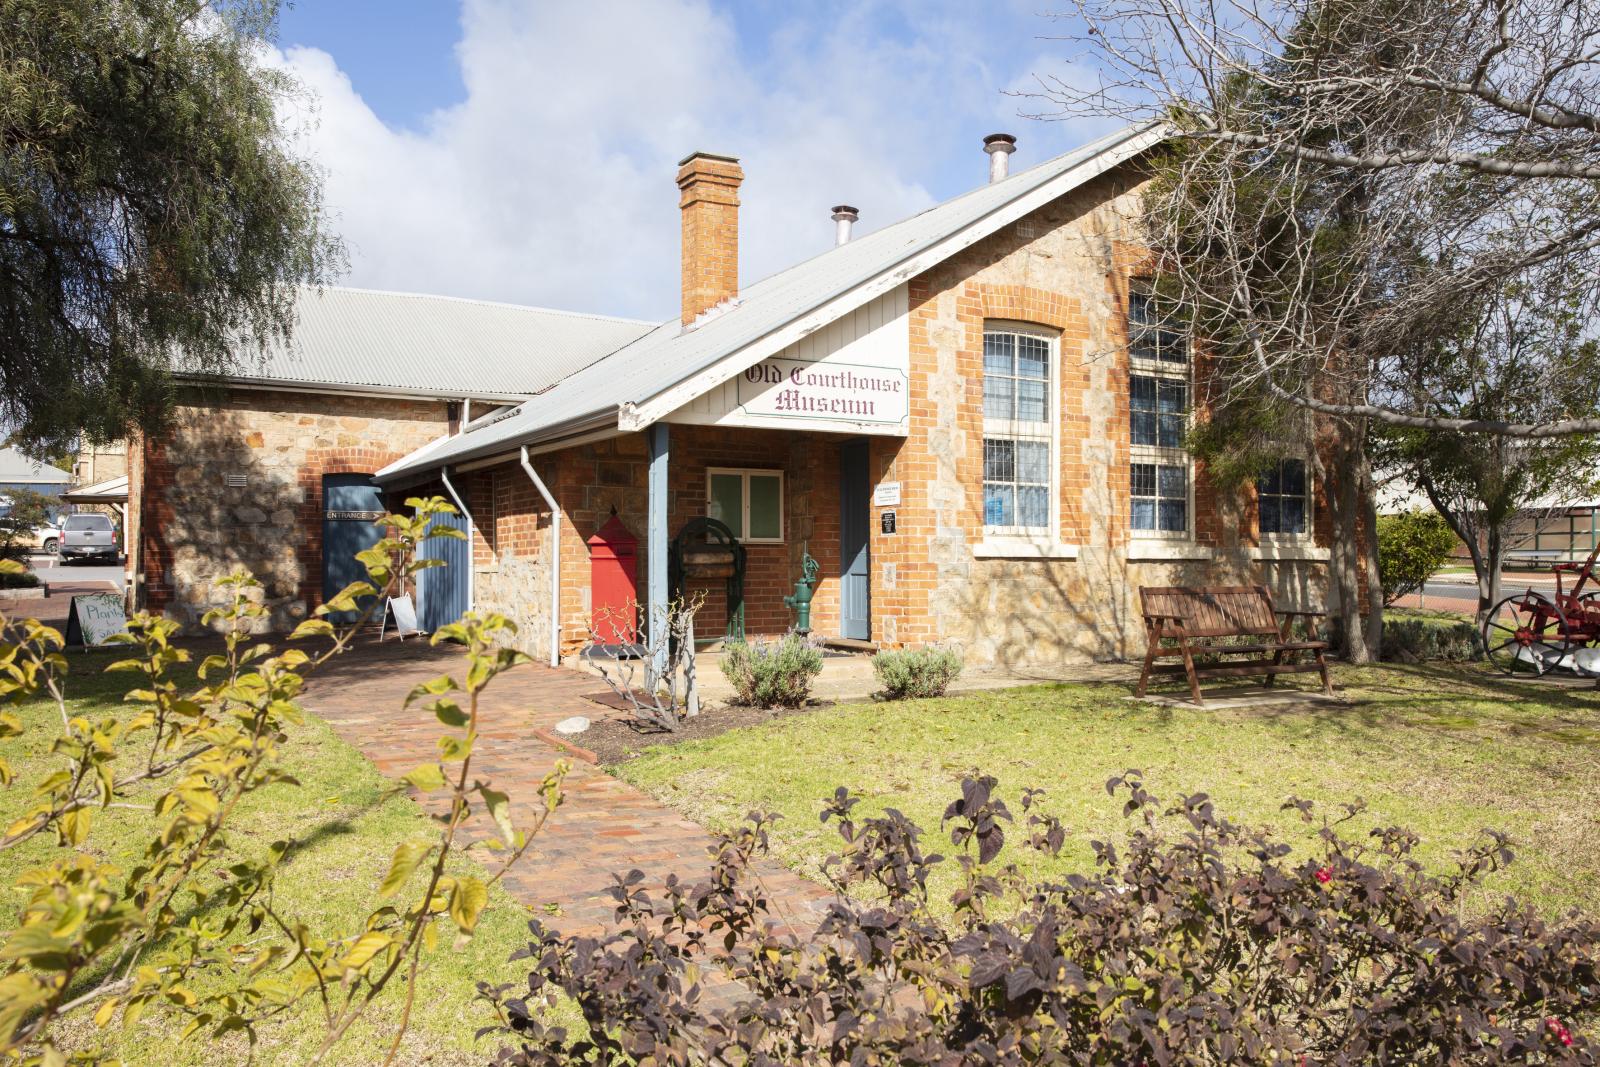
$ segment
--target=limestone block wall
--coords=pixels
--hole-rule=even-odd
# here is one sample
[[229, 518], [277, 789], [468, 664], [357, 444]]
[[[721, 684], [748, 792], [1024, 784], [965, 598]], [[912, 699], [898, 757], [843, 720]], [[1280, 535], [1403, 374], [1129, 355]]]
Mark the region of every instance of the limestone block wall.
[[[883, 534], [873, 514], [873, 639], [888, 646], [954, 641], [974, 663], [1016, 666], [1131, 657], [1144, 651], [1137, 592], [1140, 585], [1267, 583], [1286, 607], [1322, 606], [1327, 566], [1313, 559], [1259, 560], [1250, 494], [1217, 491], [1202, 464], [1195, 464], [1192, 536], [1182, 559], [1149, 559], [1149, 551], [1130, 554], [1129, 421], [1126, 309], [1129, 278], [1144, 264], [1135, 229], [1142, 176], [1126, 167], [1028, 216], [910, 282], [911, 432], [907, 439], [873, 441], [873, 476], [903, 486], [895, 534]], [[983, 329], [990, 319], [1042, 325], [1059, 333], [1059, 529], [1027, 559], [985, 541], [982, 511]], [[1327, 545], [1325, 523], [1318, 543]]]
[[215, 581], [240, 566], [251, 570], [262, 582], [261, 598], [271, 610], [263, 628], [289, 629], [321, 601], [322, 476], [335, 473], [371, 473], [448, 431], [446, 402], [244, 389], [185, 396], [177, 407], [170, 432], [161, 439], [141, 441], [131, 481], [139, 550], [134, 596], [136, 603], [197, 628], [205, 611], [220, 602]]

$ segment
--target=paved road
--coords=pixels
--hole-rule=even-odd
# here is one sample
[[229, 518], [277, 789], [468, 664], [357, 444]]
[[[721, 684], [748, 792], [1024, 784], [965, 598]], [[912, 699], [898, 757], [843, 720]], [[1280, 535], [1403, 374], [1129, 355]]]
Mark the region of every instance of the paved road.
[[110, 582], [121, 592], [125, 587], [125, 572], [121, 565], [111, 566], [81, 563], [63, 564], [45, 556], [36, 556], [30, 562], [30, 567], [46, 585], [93, 582]]

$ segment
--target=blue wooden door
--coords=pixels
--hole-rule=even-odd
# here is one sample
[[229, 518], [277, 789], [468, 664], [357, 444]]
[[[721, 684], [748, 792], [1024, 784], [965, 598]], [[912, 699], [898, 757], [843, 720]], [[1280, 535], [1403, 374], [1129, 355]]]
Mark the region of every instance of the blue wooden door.
[[[339, 474], [323, 476], [322, 596], [325, 601], [354, 581], [366, 579], [365, 568], [353, 557], [376, 544], [384, 531], [373, 522], [386, 513], [380, 491], [368, 474]], [[341, 612], [326, 616], [336, 625], [348, 625], [359, 617], [359, 612]]]
[[[418, 575], [419, 612], [420, 626], [431, 633], [461, 618], [468, 608], [469, 587], [470, 543], [464, 539], [430, 536], [423, 541], [419, 551], [420, 558], [442, 560], [445, 564], [424, 570]], [[468, 533], [467, 517], [459, 515], [436, 515], [430, 526], [430, 532], [441, 527], [450, 527]]]
[[868, 466], [868, 444], [864, 441], [854, 441], [841, 446], [841, 499], [840, 503], [841, 571], [841, 636], [848, 639], [871, 640], [870, 604], [870, 480]]

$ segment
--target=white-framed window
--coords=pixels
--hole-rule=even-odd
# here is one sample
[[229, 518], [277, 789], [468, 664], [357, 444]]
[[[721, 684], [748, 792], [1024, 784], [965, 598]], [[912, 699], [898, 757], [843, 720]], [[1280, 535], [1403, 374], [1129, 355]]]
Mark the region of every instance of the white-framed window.
[[784, 508], [783, 471], [773, 470], [724, 468], [707, 468], [706, 515], [727, 525], [738, 540], [747, 543], [782, 543], [784, 539]]
[[1298, 540], [1308, 538], [1312, 531], [1313, 510], [1310, 479], [1305, 460], [1290, 458], [1279, 461], [1256, 479], [1259, 531], [1264, 540]]
[[1148, 287], [1136, 282], [1129, 287], [1128, 312], [1130, 371], [1130, 492], [1132, 534], [1136, 538], [1188, 539], [1193, 521], [1192, 461], [1183, 444], [1190, 425], [1192, 401], [1192, 368], [1185, 335], [1162, 316]]
[[1027, 325], [992, 322], [985, 324], [983, 398], [983, 518], [986, 535], [1030, 537], [1052, 536], [1057, 527], [1056, 491], [1057, 451], [1056, 385], [1057, 337], [1053, 332]]

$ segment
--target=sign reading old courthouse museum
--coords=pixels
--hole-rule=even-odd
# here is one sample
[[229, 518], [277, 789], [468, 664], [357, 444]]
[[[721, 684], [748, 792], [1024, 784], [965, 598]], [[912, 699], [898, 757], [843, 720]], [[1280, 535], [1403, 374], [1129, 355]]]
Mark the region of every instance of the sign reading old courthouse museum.
[[903, 371], [893, 368], [772, 358], [746, 370], [738, 379], [738, 399], [748, 415], [834, 419], [843, 421], [900, 424], [908, 415], [907, 380]]

